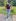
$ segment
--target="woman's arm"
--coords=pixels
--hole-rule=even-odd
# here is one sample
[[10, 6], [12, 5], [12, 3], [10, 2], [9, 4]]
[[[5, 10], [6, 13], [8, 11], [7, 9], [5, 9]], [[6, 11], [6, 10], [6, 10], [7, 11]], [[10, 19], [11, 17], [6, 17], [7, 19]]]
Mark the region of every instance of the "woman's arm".
[[10, 6], [10, 10], [12, 10], [12, 6]]

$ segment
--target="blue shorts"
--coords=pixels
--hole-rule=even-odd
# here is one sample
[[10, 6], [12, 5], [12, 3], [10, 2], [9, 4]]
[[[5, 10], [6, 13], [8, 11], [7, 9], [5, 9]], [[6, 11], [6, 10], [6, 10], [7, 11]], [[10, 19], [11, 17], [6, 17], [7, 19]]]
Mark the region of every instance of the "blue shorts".
[[7, 16], [10, 16], [10, 9], [5, 10], [7, 11]]

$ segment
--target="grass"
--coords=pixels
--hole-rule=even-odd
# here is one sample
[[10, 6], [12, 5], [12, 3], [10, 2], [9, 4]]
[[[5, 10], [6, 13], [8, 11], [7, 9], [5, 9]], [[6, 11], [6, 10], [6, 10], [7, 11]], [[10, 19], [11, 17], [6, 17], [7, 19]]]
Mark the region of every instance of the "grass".
[[[0, 13], [3, 13], [5, 16], [7, 13], [4, 6], [2, 8], [0, 5]], [[12, 6], [12, 10], [15, 12], [10, 12], [10, 14], [16, 14], [16, 6]]]
[[16, 6], [12, 6], [13, 12], [13, 14], [16, 14]]
[[6, 15], [7, 13], [5, 9], [5, 7], [1, 7], [0, 5], [0, 13]]

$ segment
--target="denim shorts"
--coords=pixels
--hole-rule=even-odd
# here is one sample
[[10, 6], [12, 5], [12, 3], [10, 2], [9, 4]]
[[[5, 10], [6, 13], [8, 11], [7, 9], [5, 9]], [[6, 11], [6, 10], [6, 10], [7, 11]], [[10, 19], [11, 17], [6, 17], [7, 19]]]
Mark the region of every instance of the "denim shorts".
[[10, 9], [5, 10], [7, 11], [7, 16], [10, 16]]

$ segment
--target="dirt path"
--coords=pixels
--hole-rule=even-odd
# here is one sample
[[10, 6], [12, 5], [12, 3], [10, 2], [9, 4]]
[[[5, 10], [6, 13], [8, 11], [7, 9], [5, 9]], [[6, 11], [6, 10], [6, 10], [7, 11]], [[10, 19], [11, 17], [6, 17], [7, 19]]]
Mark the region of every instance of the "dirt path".
[[[0, 14], [0, 21], [5, 21], [5, 19], [6, 15], [4, 18], [4, 15]], [[13, 21], [16, 21], [16, 15], [13, 15], [11, 20], [11, 17], [10, 16], [9, 21], [11, 21], [13, 18]], [[7, 19], [6, 18], [6, 20], [7, 20]]]
[[4, 16], [5, 15], [0, 14], [0, 21], [2, 21]]
[[[5, 20], [6, 15], [4, 18], [4, 15], [0, 14], [0, 21], [7, 21], [8, 19], [6, 18]], [[10, 19], [9, 17], [9, 21], [11, 21], [11, 18]]]
[[16, 21], [16, 15], [13, 15], [13, 21]]

